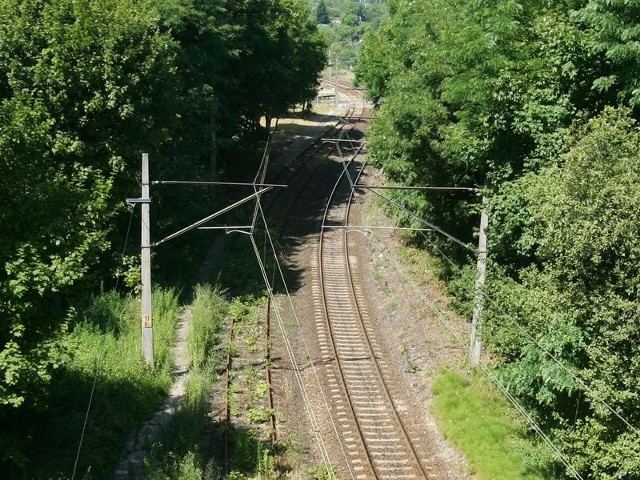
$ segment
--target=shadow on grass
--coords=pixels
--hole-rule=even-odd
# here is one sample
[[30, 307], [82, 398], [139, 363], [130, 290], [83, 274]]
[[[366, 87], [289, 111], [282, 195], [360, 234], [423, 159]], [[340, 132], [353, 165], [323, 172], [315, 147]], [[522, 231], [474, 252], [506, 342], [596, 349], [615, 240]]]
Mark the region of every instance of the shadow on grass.
[[121, 448], [133, 428], [149, 417], [161, 406], [166, 394], [165, 388], [155, 380], [148, 378], [136, 378], [106, 381], [103, 377], [98, 379], [94, 393], [89, 420], [83, 435], [83, 426], [93, 384], [94, 377], [70, 371], [62, 371], [52, 382], [47, 404], [36, 410], [19, 409], [12, 412], [10, 418], [2, 418], [2, 438], [21, 439], [20, 449], [24, 456], [0, 463], [3, 478], [18, 479], [71, 478], [81, 438], [82, 443], [76, 471], [76, 478], [111, 479], [122, 453]]
[[193, 408], [185, 407], [178, 412], [169, 424], [164, 427], [160, 440], [154, 444], [142, 470], [136, 478], [154, 479], [177, 478], [209, 478], [213, 479], [232, 478], [277, 478], [289, 470], [276, 465], [275, 459], [283, 447], [273, 447], [267, 442], [259, 440], [250, 429], [228, 424], [224, 421], [211, 423], [206, 411], [199, 407]]
[[284, 474], [286, 469], [281, 466], [276, 467], [274, 458], [281, 453], [284, 447], [277, 445], [272, 447], [270, 443], [258, 439], [253, 432], [249, 429], [224, 422], [217, 422], [212, 427], [212, 450], [216, 464], [222, 466], [226, 476], [237, 474], [244, 476], [265, 475], [272, 475], [267, 478], [272, 478], [274, 473]]

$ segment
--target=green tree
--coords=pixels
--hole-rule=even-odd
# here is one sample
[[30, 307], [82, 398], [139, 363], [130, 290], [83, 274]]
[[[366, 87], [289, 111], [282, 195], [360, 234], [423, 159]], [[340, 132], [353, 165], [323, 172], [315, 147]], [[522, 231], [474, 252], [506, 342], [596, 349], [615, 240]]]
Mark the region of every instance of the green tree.
[[2, 237], [0, 283], [0, 405], [37, 404], [52, 368], [60, 365], [62, 348], [54, 341], [64, 322], [66, 307], [70, 299], [96, 286], [100, 280], [100, 260], [106, 255], [114, 213], [113, 189], [126, 168], [126, 159], [135, 159], [141, 148], [158, 148], [167, 137], [168, 130], [158, 114], [158, 101], [171, 106], [174, 46], [168, 35], [158, 33], [153, 6], [127, 0], [41, 1], [2, 0], [0, 4], [0, 130], [0, 233]]
[[[385, 99], [380, 109], [380, 120], [372, 126], [370, 137], [372, 159], [384, 167], [391, 180], [406, 184], [482, 186], [487, 178], [495, 185], [537, 169], [556, 155], [559, 129], [570, 125], [576, 110], [574, 101], [590, 90], [587, 79], [580, 83], [579, 70], [589, 58], [582, 33], [571, 21], [567, 5], [531, 2], [524, 6], [517, 2], [469, 1], [462, 0], [457, 2], [389, 2], [390, 16], [381, 30], [366, 35], [356, 78], [366, 85], [374, 101]], [[423, 205], [423, 212], [446, 229], [470, 242], [477, 220], [475, 209], [477, 200], [461, 197], [457, 199], [413, 194], [415, 205]]]
[[316, 8], [316, 20], [318, 24], [328, 24], [331, 22], [326, 5], [324, 0], [320, 0]]
[[495, 282], [497, 301], [489, 307], [494, 350], [502, 360], [501, 373], [513, 390], [529, 404], [552, 431], [583, 476], [609, 479], [640, 478], [640, 444], [637, 434], [624, 421], [636, 426], [640, 414], [637, 404], [640, 388], [635, 380], [640, 373], [640, 359], [637, 348], [640, 329], [637, 319], [640, 296], [640, 268], [636, 259], [640, 257], [640, 221], [634, 213], [640, 200], [640, 131], [626, 110], [607, 109], [569, 140], [571, 144], [568, 152], [538, 175], [530, 175], [516, 182], [527, 209], [522, 213], [531, 219], [523, 234], [534, 240], [538, 266], [520, 271], [519, 285], [510, 280]]
[[[317, 75], [324, 62], [324, 46], [304, 0], [187, 1], [87, 0], [0, 0], [0, 236], [0, 317], [0, 405], [38, 404], [52, 370], [62, 362], [64, 350], [54, 339], [63, 328], [70, 301], [113, 281], [111, 243], [125, 232], [118, 231], [123, 198], [137, 190], [140, 151], [151, 152], [156, 170], [175, 177], [210, 178], [218, 152], [222, 158], [234, 135], [255, 131], [260, 115], [273, 116], [313, 97]], [[158, 189], [153, 201], [165, 217], [158, 221], [158, 234], [173, 228], [187, 215], [193, 216], [207, 206], [199, 193], [169, 193]], [[170, 265], [176, 255], [162, 255], [160, 266]], [[193, 249], [185, 239], [183, 253]]]
[[317, 78], [325, 63], [325, 44], [312, 19], [308, 6], [304, 0], [247, 0], [229, 5], [230, 18], [238, 27], [230, 36], [229, 41], [238, 53], [230, 64], [230, 72], [236, 72], [237, 80], [233, 86], [230, 109], [240, 115], [243, 131], [256, 132], [260, 117], [265, 116], [269, 125], [270, 119], [283, 114], [292, 106], [314, 98]]
[[620, 0], [606, 1], [602, 0], [589, 0], [583, 8], [577, 10], [575, 16], [580, 25], [588, 29], [590, 34], [589, 45], [593, 50], [597, 61], [592, 67], [594, 76], [592, 88], [603, 97], [601, 101], [612, 103], [623, 102], [636, 110], [640, 103], [640, 61], [638, 41], [640, 37], [640, 31], [638, 27], [638, 18], [640, 18], [640, 7], [637, 3]]
[[[455, 2], [390, 0], [388, 17], [380, 31], [367, 33], [357, 73], [381, 111], [369, 132], [370, 158], [383, 168], [390, 181], [406, 185], [481, 185], [487, 177], [492, 183], [491, 273], [487, 286], [493, 304], [490, 308], [491, 348], [502, 376], [584, 475], [596, 478], [638, 478], [638, 434], [603, 405], [603, 399], [633, 425], [638, 425], [637, 350], [633, 350], [637, 337], [637, 216], [632, 213], [637, 194], [638, 130], [631, 118], [637, 115], [636, 6], [622, 1], [533, 2], [460, 0]], [[402, 193], [394, 198], [463, 240], [472, 241], [477, 218], [477, 199]], [[443, 239], [435, 252], [445, 251], [460, 263], [470, 260]], [[608, 109], [621, 104], [633, 107], [632, 111]], [[398, 220], [409, 223], [414, 221], [402, 211]]]

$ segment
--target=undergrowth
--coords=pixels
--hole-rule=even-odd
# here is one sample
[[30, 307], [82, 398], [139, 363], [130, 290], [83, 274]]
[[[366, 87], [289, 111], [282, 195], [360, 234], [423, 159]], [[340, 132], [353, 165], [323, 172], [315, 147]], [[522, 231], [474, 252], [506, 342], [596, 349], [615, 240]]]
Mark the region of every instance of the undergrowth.
[[112, 292], [95, 297], [85, 306], [77, 308], [75, 317], [70, 321], [69, 332], [63, 340], [70, 356], [52, 382], [47, 404], [35, 412], [20, 412], [3, 428], [20, 430], [23, 438], [28, 438], [29, 455], [24, 461], [21, 470], [5, 472], [6, 478], [71, 478], [77, 458], [76, 476], [80, 478], [110, 479], [120, 458], [122, 448], [130, 431], [160, 407], [171, 383], [171, 347], [178, 315], [178, 296], [176, 291], [171, 289], [154, 291], [154, 316], [155, 362], [153, 367], [147, 366], [143, 360], [140, 333], [140, 300]]
[[190, 368], [204, 368], [211, 359], [218, 341], [218, 335], [223, 327], [224, 319], [230, 309], [222, 291], [207, 285], [198, 285], [195, 289], [194, 301], [191, 306], [191, 313], [192, 317], [188, 335], [187, 346]]
[[[253, 319], [257, 300], [249, 295], [244, 300], [236, 299], [230, 303], [226, 301], [220, 291], [208, 286], [201, 286], [196, 289], [195, 299], [191, 307], [192, 321], [188, 339], [188, 349], [192, 366], [185, 386], [186, 390], [185, 399], [176, 413], [163, 429], [161, 436], [153, 446], [146, 460], [142, 477], [150, 479], [179, 479], [198, 480], [224, 478], [242, 480], [280, 478], [276, 463], [276, 457], [280, 452], [274, 451], [268, 443], [258, 439], [251, 429], [223, 423], [214, 423], [210, 417], [210, 394], [215, 377], [214, 370], [222, 360], [222, 356], [214, 353], [220, 351], [221, 337], [225, 315], [230, 315], [240, 319]], [[225, 444], [228, 444], [227, 458], [225, 458]]]
[[207, 285], [196, 286], [191, 312], [192, 316], [187, 339], [187, 349], [189, 357], [190, 371], [185, 383], [185, 395], [177, 411], [163, 428], [160, 436], [154, 444], [145, 461], [143, 478], [154, 479], [194, 479], [213, 478], [220, 471], [210, 453], [208, 437], [211, 422], [209, 418], [210, 406], [210, 394], [215, 376], [214, 368], [223, 359], [215, 350], [219, 342], [218, 335], [223, 327], [225, 316], [229, 309], [227, 301], [219, 290]]

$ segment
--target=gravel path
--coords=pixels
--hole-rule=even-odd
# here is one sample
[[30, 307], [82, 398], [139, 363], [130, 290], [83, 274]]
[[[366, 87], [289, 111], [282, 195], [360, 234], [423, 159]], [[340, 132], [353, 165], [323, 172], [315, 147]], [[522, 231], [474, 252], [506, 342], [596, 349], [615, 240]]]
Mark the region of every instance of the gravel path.
[[185, 394], [185, 383], [189, 370], [189, 363], [187, 349], [187, 339], [191, 316], [189, 309], [183, 308], [180, 314], [176, 330], [175, 344], [172, 349], [173, 359], [173, 373], [174, 379], [167, 398], [161, 409], [154, 414], [149, 420], [138, 429], [131, 433], [125, 445], [121, 461], [112, 477], [119, 480], [128, 478], [141, 468], [148, 448], [158, 436], [162, 426], [168, 422]]

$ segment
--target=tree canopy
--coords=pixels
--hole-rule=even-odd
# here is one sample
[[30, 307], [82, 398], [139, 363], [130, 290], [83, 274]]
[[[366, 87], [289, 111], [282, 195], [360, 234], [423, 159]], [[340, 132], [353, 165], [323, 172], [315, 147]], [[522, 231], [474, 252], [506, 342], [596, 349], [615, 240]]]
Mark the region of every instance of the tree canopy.
[[[114, 284], [115, 267], [128, 219], [123, 200], [137, 191], [140, 152], [150, 152], [157, 171], [194, 178], [209, 178], [235, 162], [255, 162], [237, 154], [237, 144], [248, 145], [263, 138], [258, 118], [282, 115], [290, 107], [313, 98], [318, 74], [323, 69], [325, 43], [319, 36], [305, 0], [0, 0], [0, 255], [0, 419], [18, 406], [33, 407], [45, 400], [45, 385], [70, 352], [57, 340], [66, 325], [75, 298]], [[192, 195], [159, 194], [156, 200], [173, 215], [203, 210]]]
[[324, 0], [320, 0], [316, 7], [316, 20], [318, 24], [329, 24], [331, 21], [330, 17], [328, 13], [327, 7]]
[[374, 30], [378, 28], [386, 13], [386, 5], [384, 0], [371, 0], [365, 3], [358, 0], [307, 0], [316, 13], [316, 22], [326, 27], [322, 29], [331, 44], [330, 49], [333, 59], [337, 58], [340, 65], [348, 65], [353, 68], [357, 62], [357, 51], [366, 30], [370, 29]]
[[[369, 31], [362, 46], [357, 76], [380, 111], [369, 132], [370, 159], [383, 168], [389, 180], [400, 185], [479, 186], [491, 200], [486, 315], [488, 340], [498, 376], [528, 409], [584, 478], [640, 478], [639, 396], [637, 339], [640, 335], [638, 275], [639, 219], [635, 211], [640, 191], [637, 69], [636, 38], [639, 26], [636, 7], [624, 1], [531, 2], [482, 0], [389, 0], [390, 16], [379, 31]], [[477, 229], [479, 197], [410, 192], [397, 194], [397, 200], [463, 241], [472, 244]], [[473, 277], [473, 259], [443, 236], [424, 243], [458, 263], [447, 268], [456, 289]], [[416, 222], [404, 212], [398, 214], [400, 222]], [[473, 289], [469, 281], [459, 294]]]

